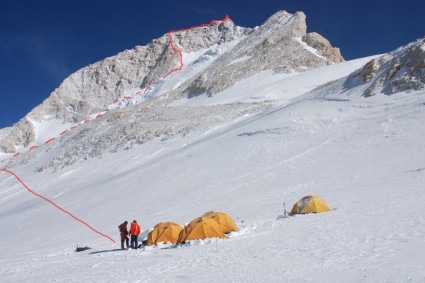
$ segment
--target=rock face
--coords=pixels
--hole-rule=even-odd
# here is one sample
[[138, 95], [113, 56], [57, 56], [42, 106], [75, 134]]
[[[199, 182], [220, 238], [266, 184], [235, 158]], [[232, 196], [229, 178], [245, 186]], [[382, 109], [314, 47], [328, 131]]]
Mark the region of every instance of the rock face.
[[[339, 49], [332, 47], [328, 41], [316, 33], [306, 34], [305, 13], [289, 14], [283, 10], [270, 17], [263, 25], [255, 29], [238, 27], [231, 20], [214, 23], [209, 27], [202, 27], [191, 30], [172, 33], [174, 48], [187, 53], [207, 49], [213, 46], [232, 42], [233, 48], [219, 57], [207, 68], [188, 81], [182, 82], [181, 86], [173, 91], [175, 99], [182, 96], [192, 97], [205, 93], [210, 96], [214, 95], [243, 79], [260, 72], [270, 70], [276, 73], [300, 72], [314, 68], [343, 61]], [[102, 110], [114, 100], [136, 89], [143, 88], [175, 68], [179, 66], [179, 56], [170, 47], [169, 36], [166, 34], [145, 46], [138, 46], [81, 69], [70, 76], [40, 105], [35, 108], [24, 118], [11, 128], [0, 130], [0, 149], [4, 152], [14, 152], [19, 145], [28, 146], [35, 138], [34, 128], [30, 121], [40, 121], [55, 118], [71, 124], [86, 119], [88, 115]]]
[[[137, 46], [131, 50], [125, 51], [96, 63], [83, 68], [70, 76], [40, 105], [35, 108], [28, 114], [28, 118], [38, 121], [44, 120], [46, 116], [55, 118], [71, 123], [83, 120], [90, 114], [103, 110], [105, 106], [133, 89], [141, 88], [148, 85], [179, 65], [179, 56], [170, 49], [168, 34], [152, 41], [146, 46]], [[238, 27], [230, 20], [225, 22], [212, 24], [209, 28], [202, 28], [187, 32], [173, 33], [173, 41], [176, 47], [186, 52], [191, 52], [207, 48], [215, 44], [219, 44], [235, 40], [249, 33], [252, 29]], [[11, 128], [0, 130], [0, 149], [4, 152], [14, 152], [16, 145], [26, 145], [34, 141], [34, 133], [26, 133], [32, 130], [27, 125], [30, 121], [25, 117]]]
[[[68, 122], [75, 122], [85, 118], [90, 114], [101, 110], [113, 100], [122, 96], [132, 89], [142, 88], [168, 73], [172, 69], [179, 65], [179, 56], [171, 50], [168, 35], [164, 35], [145, 46], [137, 46], [131, 50], [125, 51], [79, 70], [66, 79], [41, 105], [37, 107], [29, 114], [33, 119], [40, 120], [47, 115], [62, 119]], [[191, 52], [207, 48], [213, 45], [228, 42], [239, 38], [250, 30], [238, 27], [231, 21], [221, 23], [217, 23], [208, 28], [177, 33], [173, 33], [173, 42], [177, 48], [186, 52]]]
[[[220, 123], [228, 122], [247, 114], [263, 111], [271, 106], [271, 102], [261, 102], [251, 104], [237, 103], [204, 107], [166, 107], [162, 106], [148, 107], [131, 106], [122, 110], [109, 114], [107, 119], [97, 120], [78, 129], [54, 142], [60, 144], [60, 149], [56, 148], [57, 152], [52, 159], [36, 168], [39, 173], [49, 169], [58, 170], [82, 160], [99, 157], [106, 152], [114, 152], [128, 149], [156, 138], [165, 141], [177, 135], [185, 135], [195, 131], [205, 130]], [[36, 156], [37, 152], [29, 152], [10, 160], [6, 167], [12, 167], [26, 162]], [[43, 145], [39, 148], [42, 151], [52, 145]]]
[[[294, 15], [281, 11], [272, 16], [261, 26], [254, 31], [233, 48], [232, 51], [224, 55], [187, 87], [185, 91], [191, 97], [205, 93], [211, 96], [227, 88], [236, 82], [262, 71], [271, 70], [276, 73], [282, 73], [301, 72], [306, 70], [344, 61], [338, 49], [332, 47], [328, 41], [316, 33], [312, 34], [306, 34], [306, 18], [304, 13], [298, 12]], [[317, 47], [318, 54], [313, 54], [306, 46]]]
[[363, 96], [368, 97], [381, 93], [388, 95], [399, 92], [424, 88], [425, 84], [425, 37], [378, 58], [372, 60], [362, 68], [353, 73], [348, 79], [352, 81], [357, 80], [357, 85], [363, 85], [366, 87]]
[[35, 131], [34, 127], [28, 119], [24, 118], [19, 121], [12, 127], [7, 128], [0, 130], [0, 151], [7, 153], [14, 153], [16, 145], [21, 145], [25, 147], [29, 145], [35, 138]]
[[312, 47], [318, 51], [319, 51], [321, 55], [325, 57], [331, 62], [339, 62], [343, 61], [339, 48], [332, 47], [332, 46], [329, 41], [319, 34], [314, 32], [313, 32], [303, 36], [302, 39], [308, 46]]

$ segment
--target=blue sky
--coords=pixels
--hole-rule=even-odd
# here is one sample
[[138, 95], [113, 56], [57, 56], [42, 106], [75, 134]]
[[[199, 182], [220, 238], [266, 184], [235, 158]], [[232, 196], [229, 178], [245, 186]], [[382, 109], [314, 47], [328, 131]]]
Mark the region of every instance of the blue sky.
[[387, 52], [425, 35], [425, 0], [419, 0], [338, 0], [312, 0], [212, 1], [158, 0], [154, 1], [128, 0], [111, 1], [107, 0], [64, 1], [60, 0], [1, 0], [0, 7], [0, 128], [11, 126], [49, 96], [52, 91], [70, 74], [85, 66], [139, 45], [146, 45], [149, 41], [162, 35], [170, 30], [207, 23], [214, 19], [222, 19], [227, 13], [238, 26], [252, 27], [260, 25], [270, 16], [279, 10], [285, 10], [289, 12], [304, 11], [307, 16], [308, 33], [314, 31], [323, 35], [335, 46], [340, 48], [344, 57], [348, 60]]

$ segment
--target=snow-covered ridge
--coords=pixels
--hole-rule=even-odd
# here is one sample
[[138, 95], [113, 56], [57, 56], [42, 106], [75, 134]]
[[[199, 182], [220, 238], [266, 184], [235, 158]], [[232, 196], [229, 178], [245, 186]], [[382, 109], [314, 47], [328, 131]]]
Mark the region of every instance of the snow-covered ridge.
[[[237, 44], [238, 40], [218, 45], [213, 45], [211, 48], [189, 53], [182, 52], [182, 61], [186, 67], [176, 73], [174, 71], [154, 82], [150, 86], [143, 89], [136, 89], [130, 94], [126, 95], [120, 100], [116, 99], [112, 104], [108, 105], [104, 111], [91, 114], [88, 118], [83, 120], [79, 124], [62, 123], [62, 121], [53, 117], [47, 117], [41, 122], [33, 121], [31, 118], [27, 117], [32, 126], [35, 130], [35, 136], [34, 141], [26, 147], [21, 146], [17, 147], [17, 153], [13, 153], [13, 157], [17, 157], [39, 148], [43, 144], [49, 144], [50, 147], [52, 142], [63, 135], [69, 134], [79, 127], [87, 124], [105, 115], [110, 111], [116, 111], [139, 104], [159, 96], [174, 89], [179, 87], [182, 81], [186, 81], [197, 74], [200, 71], [208, 67], [218, 57], [222, 54], [230, 50]], [[97, 149], [95, 154], [89, 154], [93, 157], [102, 153]], [[20, 162], [27, 160], [35, 155], [29, 155], [28, 157], [24, 157]], [[160, 127], [154, 132], [161, 132], [164, 130]], [[115, 146], [118, 148], [123, 144], [119, 143]], [[152, 139], [158, 135], [149, 135]], [[91, 128], [95, 135], [96, 128]], [[132, 135], [128, 140], [135, 139]], [[128, 121], [122, 121], [124, 126]], [[71, 159], [76, 160], [76, 155]], [[51, 134], [56, 132], [56, 135]], [[146, 135], [145, 136], [144, 140], [146, 141]], [[135, 142], [140, 144], [140, 141]], [[194, 127], [185, 126], [189, 128]]]
[[[211, 95], [230, 87], [239, 81], [264, 70], [272, 70], [278, 73], [300, 72], [342, 60], [338, 50], [332, 60], [322, 53], [326, 60], [309, 53], [295, 52], [301, 47], [300, 43], [292, 46], [291, 36], [305, 36], [305, 16], [302, 12], [294, 15], [281, 11], [277, 13], [255, 30], [236, 26], [231, 20], [213, 23], [210, 27], [203, 27], [188, 31], [184, 31], [173, 34], [174, 46], [186, 54], [200, 51], [215, 52], [211, 49], [215, 44], [221, 47], [230, 44], [234, 46], [231, 50], [217, 54], [206, 53], [198, 59], [209, 63], [205, 64], [189, 77], [181, 76], [171, 88], [157, 86], [152, 92], [151, 85], [163, 83], [163, 74], [179, 65], [178, 59], [170, 48], [167, 35], [155, 40], [145, 46], [140, 46], [86, 67], [75, 73], [63, 82], [43, 104], [33, 110], [28, 117], [35, 121], [41, 122], [47, 114], [65, 122], [85, 124], [85, 121], [95, 119], [105, 114], [105, 109], [114, 109], [142, 102], [155, 96], [171, 91], [178, 99], [182, 96], [192, 97], [204, 93]], [[17, 146], [30, 146], [34, 141], [34, 127], [24, 118], [8, 131], [7, 138], [0, 139], [0, 150], [9, 153], [16, 152]], [[288, 52], [282, 52], [281, 47], [287, 43], [291, 43]], [[248, 58], [243, 56], [250, 56], [250, 59], [234, 62], [238, 58]], [[293, 58], [293, 54], [297, 54], [297, 58]], [[205, 60], [209, 57], [215, 60]], [[321, 50], [316, 49], [321, 54]]]
[[[159, 96], [137, 105], [131, 105], [118, 111], [109, 113], [101, 119], [97, 119], [93, 121], [75, 129], [59, 139], [48, 144], [40, 146], [36, 152], [32, 150], [8, 161], [7, 167], [14, 167], [20, 164], [26, 163], [33, 159], [39, 159], [44, 155], [44, 151], [49, 150], [49, 158], [46, 160], [42, 158], [35, 169], [36, 171], [57, 170], [62, 170], [68, 166], [89, 159], [102, 157], [105, 153], [131, 149], [152, 140], [159, 139], [164, 142], [182, 135], [188, 135], [205, 132], [218, 127], [222, 124], [227, 124], [238, 118], [245, 118], [268, 109], [274, 105], [284, 103], [305, 93], [331, 80], [339, 79], [365, 64], [370, 58], [365, 58], [348, 62], [332, 65], [302, 73], [282, 74], [274, 74], [270, 71], [263, 72], [239, 82], [232, 87], [213, 97], [199, 96], [190, 99], [184, 98], [177, 99], [172, 97], [166, 98]], [[190, 76], [192, 71], [202, 67], [196, 63], [181, 71], [186, 76]], [[172, 75], [161, 87], [170, 87], [179, 81]]]
[[[301, 12], [291, 14], [284, 11], [280, 11], [268, 19], [264, 24], [257, 28], [244, 38], [229, 52], [220, 57], [214, 64], [199, 75], [194, 81], [187, 85], [184, 91], [189, 97], [193, 97], [204, 94], [212, 96], [234, 85], [235, 83], [266, 70], [270, 70], [276, 73], [287, 73], [300, 72], [344, 61], [338, 48], [334, 48], [329, 42], [317, 33], [307, 33], [306, 20], [305, 14]], [[306, 45], [315, 50], [313, 53], [306, 49]], [[302, 37], [302, 42], [296, 39]]]
[[421, 38], [413, 42], [401, 47], [378, 58], [373, 59], [362, 68], [354, 72], [346, 79], [345, 84], [348, 93], [355, 87], [362, 88], [364, 97], [369, 97], [381, 93], [386, 95], [390, 95], [395, 93], [423, 89], [425, 86], [425, 38]]
[[[212, 97], [216, 104], [227, 103], [231, 96], [246, 93], [246, 100], [280, 98], [280, 103], [214, 126], [200, 132], [174, 136], [168, 139], [157, 138], [119, 152], [106, 152], [101, 156], [70, 164], [60, 170], [34, 174], [34, 170], [53, 159], [60, 147], [53, 147], [36, 158], [14, 167], [14, 171], [34, 190], [53, 199], [59, 204], [119, 241], [118, 225], [125, 220], [137, 219], [145, 233], [158, 222], [171, 221], [182, 224], [210, 210], [225, 211], [238, 223], [239, 231], [222, 240], [208, 239], [180, 246], [162, 245], [127, 251], [119, 251], [119, 243], [113, 244], [25, 192], [14, 179], [0, 173], [0, 230], [14, 233], [0, 233], [0, 273], [4, 282], [84, 282], [116, 282], [118, 274], [121, 281], [134, 282], [250, 282], [364, 282], [422, 282], [425, 278], [424, 251], [425, 217], [422, 211], [425, 196], [422, 192], [425, 177], [423, 141], [425, 137], [424, 90], [412, 90], [411, 94], [399, 93], [390, 96], [376, 95], [365, 99], [358, 87], [349, 97], [326, 97], [318, 88], [316, 93], [308, 93], [312, 88], [350, 73], [364, 65], [370, 57], [291, 75], [261, 73]], [[321, 196], [334, 211], [281, 219], [285, 202], [287, 209], [302, 197], [313, 193]], [[167, 112], [150, 110], [146, 115], [160, 123], [173, 124], [176, 113], [184, 110], [176, 107]], [[190, 105], [193, 116], [179, 116], [205, 124], [211, 116]], [[138, 122], [134, 106], [113, 114], [123, 115], [122, 121]], [[90, 137], [87, 131], [75, 137], [75, 145], [85, 144]], [[74, 252], [77, 244], [93, 248], [81, 253]], [[11, 242], [25, 243], [25, 248], [17, 249]], [[131, 128], [120, 125], [125, 133], [132, 134]], [[216, 107], [215, 118], [220, 119], [221, 108]], [[229, 112], [234, 105], [227, 105]]]
[[[0, 277], [5, 282], [216, 282], [425, 282], [425, 240], [424, 188], [425, 90], [412, 83], [407, 91], [365, 97], [365, 91], [375, 79], [387, 78], [384, 71], [396, 70], [392, 77], [410, 75], [410, 81], [422, 82], [422, 59], [408, 54], [421, 55], [425, 48], [422, 43], [415, 42], [386, 55], [332, 64], [306, 71], [278, 72], [268, 68], [236, 82], [214, 95], [200, 94], [189, 99], [183, 90], [194, 82], [202, 69], [232, 62], [235, 58], [222, 59], [241, 45], [235, 40], [184, 53], [187, 68], [163, 81], [154, 91], [164, 92], [140, 103], [111, 111], [63, 136], [6, 164], [34, 191], [47, 197], [116, 240], [115, 245], [29, 193], [15, 179], [0, 172]], [[227, 212], [236, 222], [240, 230], [223, 239], [196, 240], [186, 245], [161, 245], [126, 251], [120, 250], [118, 225], [125, 220], [137, 219], [143, 231], [141, 238], [157, 223], [167, 221], [184, 224], [210, 210]], [[311, 194], [319, 195], [333, 209], [329, 212], [284, 218], [280, 216], [302, 197]], [[284, 42], [302, 48], [309, 58], [322, 59], [304, 48], [292, 33]], [[75, 253], [76, 245], [92, 247], [87, 252]], [[290, 22], [291, 18], [280, 12], [271, 22], [284, 18]], [[40, 127], [37, 122], [25, 120], [25, 127]], [[376, 69], [367, 64], [372, 60], [383, 63]], [[28, 132], [36, 138], [49, 132]], [[251, 59], [231, 64], [240, 67]], [[389, 75], [383, 86], [392, 82]]]
[[364, 98], [369, 98], [373, 96], [381, 94], [389, 96], [396, 93], [405, 92], [409, 93], [415, 90], [422, 90], [425, 86], [425, 54], [423, 46], [425, 45], [425, 37], [415, 41], [386, 54], [378, 56], [374, 56], [363, 66], [354, 71], [349, 75], [338, 80], [330, 82], [319, 87], [314, 92], [326, 99], [354, 99], [353, 96], [359, 95]]
[[[43, 103], [28, 114], [30, 119], [42, 122], [46, 116], [52, 116], [67, 123], [77, 123], [88, 119], [89, 114], [95, 117], [99, 114], [103, 115], [108, 107], [112, 103], [122, 102], [119, 108], [128, 103], [127, 99], [136, 94], [145, 97], [151, 97], [153, 87], [164, 80], [166, 76], [175, 73], [174, 69], [179, 66], [179, 57], [169, 45], [172, 38], [175, 45], [183, 51], [194, 52], [211, 47], [215, 44], [224, 44], [239, 38], [250, 30], [240, 27], [236, 27], [231, 20], [227, 19], [222, 21], [214, 21], [210, 25], [183, 32], [176, 31], [173, 35], [166, 35], [154, 40], [146, 46], [137, 46], [133, 49], [125, 51], [79, 70], [64, 81]], [[34, 141], [31, 132], [35, 131], [24, 118], [14, 125], [5, 139], [0, 139], [0, 150], [7, 152], [15, 152], [15, 146], [21, 145], [27, 146]]]

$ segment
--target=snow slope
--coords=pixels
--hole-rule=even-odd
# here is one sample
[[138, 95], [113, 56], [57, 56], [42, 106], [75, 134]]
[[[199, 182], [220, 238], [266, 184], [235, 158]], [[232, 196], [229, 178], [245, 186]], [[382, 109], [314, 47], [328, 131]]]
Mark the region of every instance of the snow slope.
[[[246, 116], [201, 133], [194, 133], [164, 141], [157, 139], [118, 153], [108, 153], [97, 159], [90, 159], [54, 172], [33, 173], [43, 156], [13, 169], [31, 189], [48, 197], [103, 232], [119, 240], [118, 225], [125, 220], [137, 219], [145, 231], [159, 222], [170, 221], [184, 224], [210, 210], [224, 211], [236, 220], [240, 230], [230, 235], [228, 239], [199, 241], [183, 246], [149, 247], [141, 250], [119, 251], [119, 243], [113, 244], [29, 193], [9, 175], [0, 172], [0, 275], [3, 282], [294, 282], [423, 282], [425, 278], [424, 249], [425, 217], [423, 213], [425, 170], [423, 141], [425, 137], [425, 90], [376, 96], [365, 99], [360, 93], [340, 94], [311, 90], [322, 84], [349, 74], [370, 60], [366, 59], [343, 63], [288, 77], [263, 73], [209, 99], [203, 96], [177, 102], [181, 104], [218, 104], [232, 101], [277, 100], [276, 106], [262, 113]], [[307, 194], [320, 195], [334, 210], [328, 213], [299, 216], [278, 220], [285, 202], [288, 210], [298, 199]], [[79, 253], [73, 252], [77, 244], [91, 246], [91, 250]]]
[[45, 116], [43, 120], [39, 122], [28, 118], [34, 129], [35, 135], [34, 141], [26, 147], [20, 146], [16, 147], [17, 152], [12, 154], [5, 154], [0, 151], [0, 162], [21, 154], [29, 152], [34, 147], [39, 147], [51, 139], [56, 139], [65, 134], [82, 125], [90, 122], [105, 115], [110, 110], [118, 110], [126, 108], [133, 105], [137, 105], [153, 98], [159, 97], [176, 89], [184, 83], [190, 81], [194, 77], [207, 68], [221, 55], [231, 50], [241, 39], [240, 39], [218, 45], [213, 45], [212, 47], [189, 53], [182, 52], [183, 57], [183, 69], [169, 74], [160, 78], [148, 87], [142, 89], [138, 88], [130, 89], [121, 99], [117, 99], [105, 107], [105, 110], [91, 114], [80, 122], [75, 124], [69, 123], [65, 123], [59, 119], [53, 117]]
[[[222, 20], [214, 20], [207, 24], [171, 31], [159, 38], [153, 40], [145, 46], [138, 46], [85, 67], [72, 74], [41, 104], [35, 108], [11, 128], [0, 131], [0, 151], [11, 154], [19, 160], [25, 162], [24, 152], [29, 150], [35, 143], [39, 145], [59, 136], [50, 137], [45, 141], [38, 142], [35, 136], [41, 126], [30, 121], [37, 121], [41, 124], [46, 120], [55, 118], [67, 123], [78, 123], [78, 125], [65, 125], [55, 134], [62, 136], [79, 126], [93, 121], [104, 116], [108, 111], [140, 103], [155, 107], [159, 103], [165, 104], [171, 100], [185, 96], [193, 97], [206, 93], [210, 96], [216, 95], [240, 81], [263, 71], [271, 70], [275, 73], [287, 73], [300, 72], [344, 61], [338, 48], [333, 47], [327, 40], [317, 33], [307, 33], [306, 16], [302, 11], [292, 14], [285, 11], [278, 11], [259, 27], [254, 29], [236, 26], [227, 16]], [[150, 98], [159, 97], [164, 100], [155, 99], [151, 104]], [[169, 91], [167, 95], [159, 96], [165, 91]]]

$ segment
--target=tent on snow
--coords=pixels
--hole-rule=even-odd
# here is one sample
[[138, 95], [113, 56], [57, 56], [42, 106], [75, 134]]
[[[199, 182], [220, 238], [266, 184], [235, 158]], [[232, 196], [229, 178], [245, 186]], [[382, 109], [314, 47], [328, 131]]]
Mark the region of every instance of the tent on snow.
[[236, 224], [230, 216], [224, 213], [220, 212], [210, 211], [201, 216], [203, 217], [210, 218], [215, 220], [220, 226], [220, 227], [225, 234], [229, 233], [233, 231], [237, 231], [238, 229], [237, 225]]
[[178, 238], [180, 233], [183, 229], [184, 228], [180, 225], [172, 222], [164, 222], [156, 224], [152, 231], [149, 232], [147, 239], [147, 244], [148, 246], [157, 244], [159, 242], [170, 242], [174, 244], [177, 243]]
[[211, 218], [202, 217], [198, 217], [193, 220], [181, 231], [177, 242], [180, 243], [191, 240], [211, 238], [215, 237], [220, 238], [225, 238], [225, 235], [221, 229], [217, 221]]
[[331, 210], [329, 207], [320, 197], [312, 195], [309, 195], [302, 198], [296, 203], [294, 205], [289, 215], [299, 214], [316, 213], [329, 211]]

